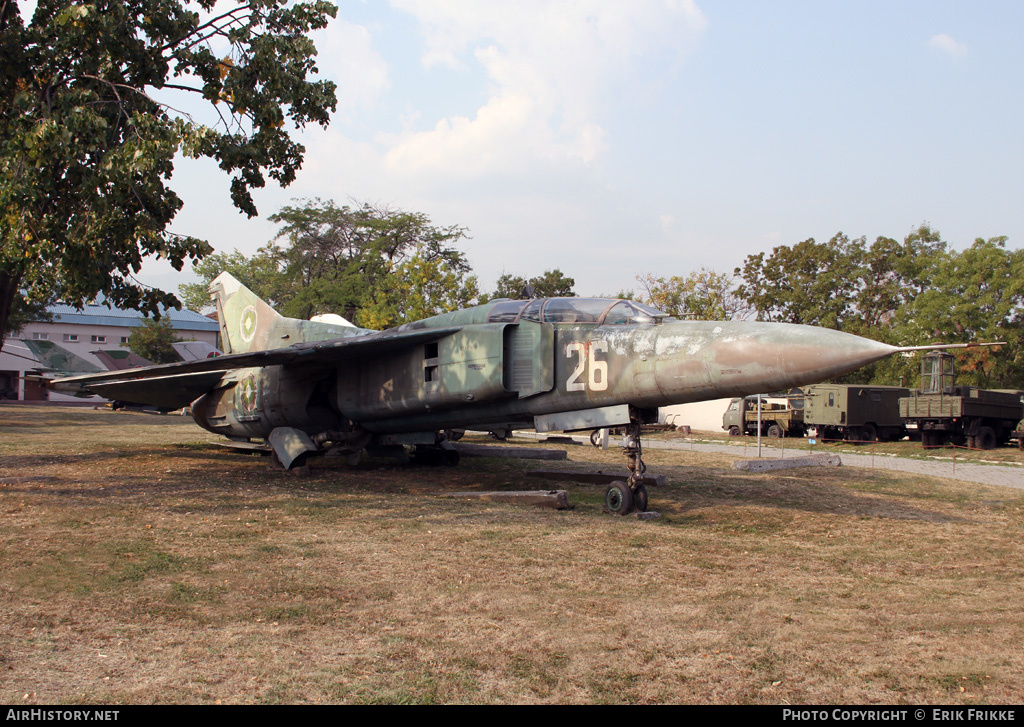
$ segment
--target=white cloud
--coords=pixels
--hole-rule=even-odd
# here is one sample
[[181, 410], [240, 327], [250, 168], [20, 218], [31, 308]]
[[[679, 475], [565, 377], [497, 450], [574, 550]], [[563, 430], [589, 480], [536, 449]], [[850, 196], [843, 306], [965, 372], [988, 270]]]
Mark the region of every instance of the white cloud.
[[[639, 67], [653, 49], [661, 60], [681, 57], [692, 44], [691, 40], [706, 26], [706, 18], [692, 0], [598, 0], [586, 3], [552, 3], [545, 0], [492, 0], [485, 3], [472, 0], [393, 0], [393, 4], [415, 16], [421, 24], [427, 46], [420, 59], [426, 69], [481, 67], [488, 78], [488, 99], [473, 117], [456, 116], [440, 119], [431, 130], [421, 130], [394, 137], [386, 162], [405, 173], [429, 172], [464, 175], [520, 169], [529, 159], [594, 164], [610, 144], [605, 126], [611, 98], [627, 90]], [[658, 68], [653, 75], [665, 73], [666, 68]]]
[[338, 114], [346, 118], [352, 111], [373, 108], [382, 93], [390, 87], [388, 65], [374, 48], [369, 31], [362, 26], [336, 19], [330, 22], [326, 28], [313, 34], [318, 53], [317, 60], [321, 78], [329, 78], [337, 83]]
[[966, 56], [967, 52], [967, 45], [957, 41], [947, 34], [936, 34], [928, 41], [928, 45], [950, 55], [955, 58], [961, 58]]
[[441, 119], [431, 131], [410, 133], [397, 137], [381, 135], [377, 138], [392, 148], [385, 155], [385, 163], [391, 171], [414, 175], [429, 173], [443, 168], [452, 176], [459, 178], [477, 176], [498, 165], [508, 171], [519, 171], [519, 164], [527, 161], [525, 157], [517, 156], [515, 150], [533, 145], [549, 136], [546, 128], [536, 123], [533, 113], [534, 102], [524, 94], [509, 94], [492, 100], [479, 109], [473, 120], [460, 115]]

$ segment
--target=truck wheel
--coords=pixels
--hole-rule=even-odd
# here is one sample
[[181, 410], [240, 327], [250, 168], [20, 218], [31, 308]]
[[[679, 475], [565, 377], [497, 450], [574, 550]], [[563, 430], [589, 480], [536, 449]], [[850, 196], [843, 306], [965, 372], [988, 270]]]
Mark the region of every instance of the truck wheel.
[[978, 449], [987, 450], [994, 449], [997, 443], [997, 440], [995, 432], [991, 427], [983, 426], [978, 431], [978, 433], [975, 438], [977, 447]]
[[878, 438], [877, 431], [874, 425], [871, 424], [867, 424], [860, 429], [861, 440], [865, 442], [875, 442]]
[[769, 437], [776, 438], [784, 438], [784, 431], [780, 425], [776, 424], [773, 424], [768, 427], [767, 434]]
[[734, 425], [729, 427], [728, 434], [731, 436], [739, 436], [741, 433], [740, 428]]

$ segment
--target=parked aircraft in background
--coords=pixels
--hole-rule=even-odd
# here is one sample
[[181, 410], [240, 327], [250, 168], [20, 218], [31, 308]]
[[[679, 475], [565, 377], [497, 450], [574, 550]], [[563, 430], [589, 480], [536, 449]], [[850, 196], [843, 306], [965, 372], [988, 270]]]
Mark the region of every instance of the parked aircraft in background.
[[211, 344], [203, 341], [178, 341], [171, 344], [176, 353], [179, 355], [182, 361], [192, 361], [216, 357], [222, 355], [221, 351]]

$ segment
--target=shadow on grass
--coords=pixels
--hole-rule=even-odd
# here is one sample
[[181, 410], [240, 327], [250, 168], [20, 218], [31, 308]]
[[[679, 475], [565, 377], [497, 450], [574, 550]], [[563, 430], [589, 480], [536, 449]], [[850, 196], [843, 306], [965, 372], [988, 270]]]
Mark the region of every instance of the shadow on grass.
[[[812, 513], [900, 520], [911, 520], [938, 523], [965, 522], [964, 518], [949, 515], [939, 510], [919, 506], [907, 502], [905, 493], [895, 496], [868, 494], [851, 489], [848, 483], [819, 480], [809, 477], [754, 475], [748, 476], [727, 475], [709, 468], [706, 477], [696, 478], [688, 483], [669, 488], [679, 494], [671, 499], [681, 513], [711, 507], [763, 507]], [[652, 491], [652, 502], [657, 491]]]
[[[429, 495], [455, 491], [492, 490], [565, 489], [588, 503], [604, 491], [604, 485], [575, 485], [571, 481], [558, 483], [524, 472], [529, 463], [503, 459], [465, 458], [458, 468], [400, 463], [389, 459], [367, 458], [357, 465], [349, 465], [344, 458], [317, 458], [311, 461], [309, 476], [272, 469], [268, 458], [222, 448], [209, 442], [134, 449], [128, 447], [82, 454], [14, 456], [5, 458], [4, 469], [10, 478], [3, 492], [60, 497], [110, 498], [168, 494], [198, 497], [239, 493], [243, 488], [267, 489], [304, 496], [336, 494]], [[656, 468], [668, 476], [669, 486], [649, 488], [651, 509], [682, 517], [698, 509], [714, 507], [761, 507], [849, 516], [944, 523], [964, 521], [940, 511], [908, 503], [913, 494], [867, 494], [852, 488], [850, 480], [867, 476], [861, 473], [831, 471], [740, 475], [719, 466], [669, 466]], [[609, 465], [594, 463], [586, 470], [609, 469]], [[66, 470], [54, 473], [54, 464]], [[116, 468], [116, 474], [103, 469]]]

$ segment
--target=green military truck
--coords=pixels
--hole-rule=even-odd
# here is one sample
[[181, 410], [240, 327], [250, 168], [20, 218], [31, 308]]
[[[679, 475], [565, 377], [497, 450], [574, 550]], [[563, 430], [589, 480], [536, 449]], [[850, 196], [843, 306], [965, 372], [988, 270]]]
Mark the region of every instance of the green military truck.
[[842, 439], [866, 442], [899, 440], [906, 436], [906, 429], [899, 410], [900, 398], [909, 395], [910, 390], [903, 387], [867, 385], [817, 384], [804, 388], [805, 398], [803, 419], [808, 435], [828, 439]]
[[1007, 443], [1024, 415], [1024, 403], [1021, 391], [988, 390], [975, 387], [954, 385], [955, 374], [953, 355], [935, 351], [922, 357], [922, 379], [921, 388], [900, 399], [900, 413], [904, 421], [917, 427], [924, 448], [938, 447], [947, 442], [985, 450]]
[[[786, 436], [803, 436], [804, 430], [802, 402], [797, 405], [793, 405], [767, 402], [762, 398], [760, 417], [762, 435], [780, 438]], [[736, 398], [731, 401], [723, 417], [723, 429], [733, 436], [744, 434], [756, 434], [758, 430], [758, 401], [756, 396], [743, 398]]]
[[[775, 437], [812, 435], [824, 438], [845, 439], [851, 441], [901, 440], [907, 433], [899, 414], [899, 398], [909, 394], [909, 389], [900, 387], [834, 384], [817, 384], [790, 392], [788, 404], [762, 403], [761, 420], [762, 434]], [[733, 435], [756, 433], [758, 417], [756, 396], [745, 399], [733, 399], [723, 418], [723, 428]]]

